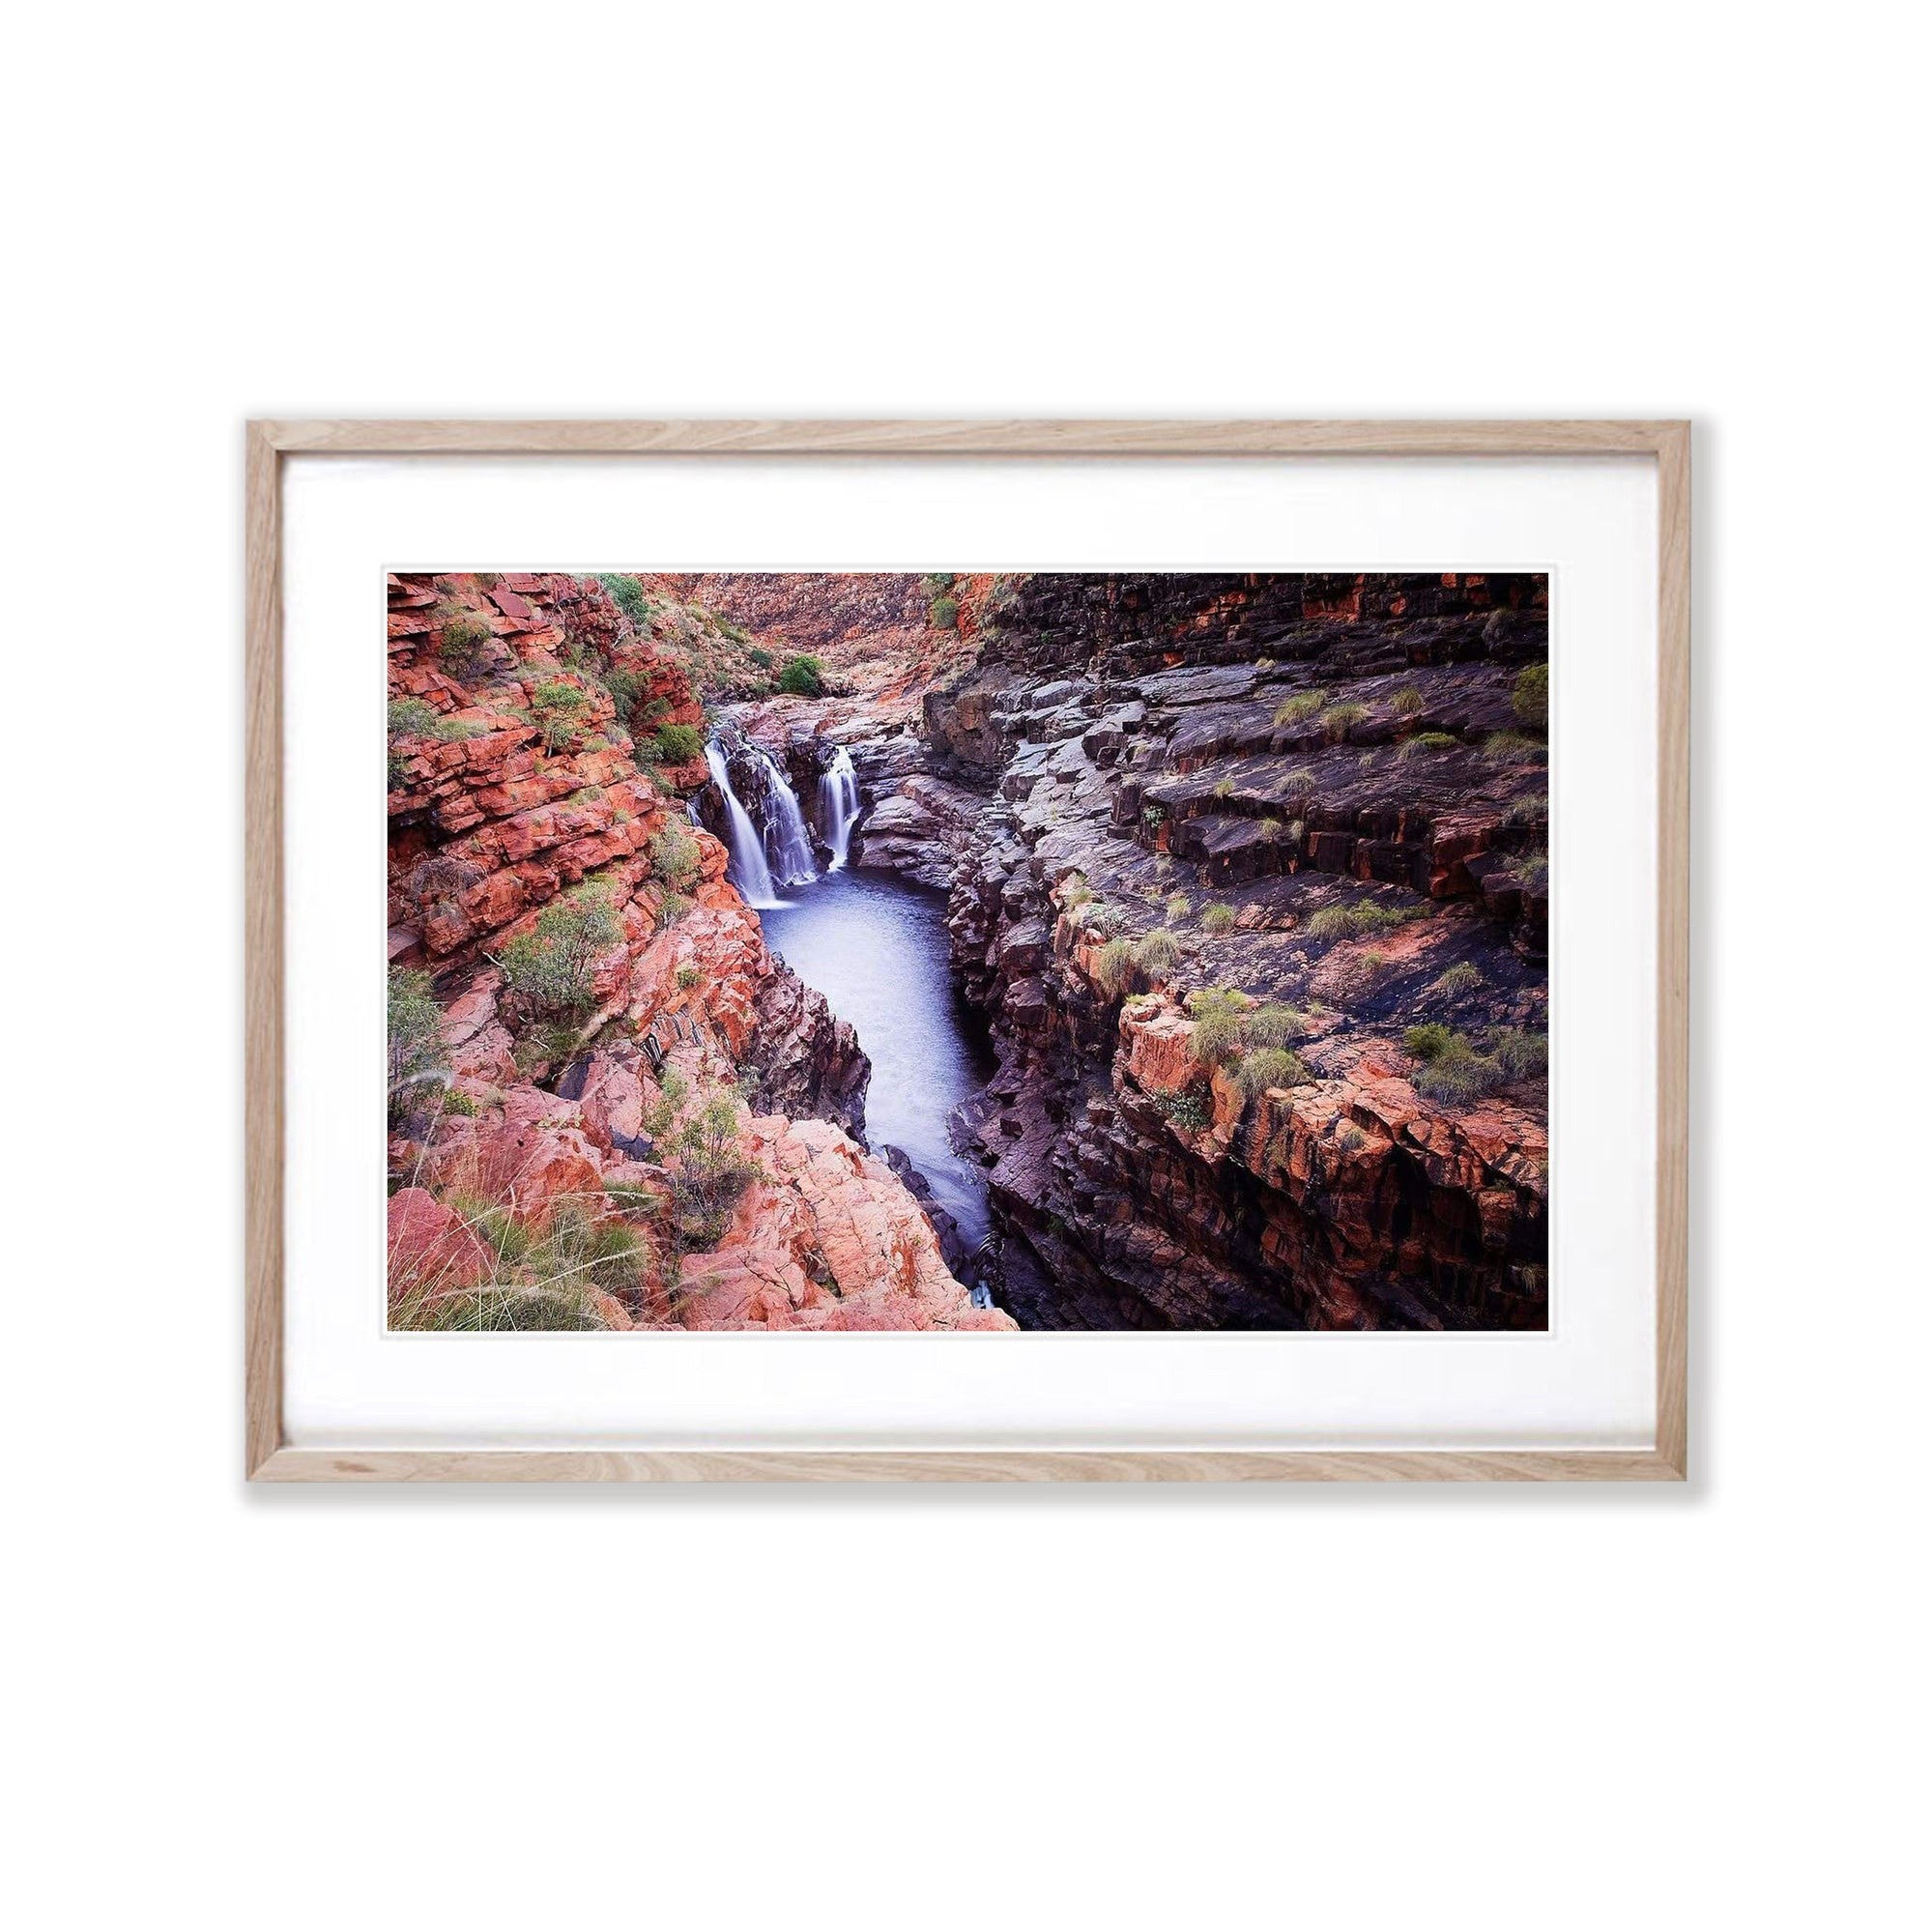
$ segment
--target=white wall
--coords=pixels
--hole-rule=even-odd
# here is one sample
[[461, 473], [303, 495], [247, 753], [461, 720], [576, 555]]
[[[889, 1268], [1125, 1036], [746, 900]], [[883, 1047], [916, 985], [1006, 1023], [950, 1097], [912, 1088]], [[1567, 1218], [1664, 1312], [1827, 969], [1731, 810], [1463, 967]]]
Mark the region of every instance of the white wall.
[[[1926, 707], [1922, 138], [1908, 139], [1923, 19], [1857, 1], [1795, 19], [1716, 6], [1059, 9], [1036, 3], [952, 10], [434, 8], [42, 10], [17, 30], [3, 142], [14, 200], [8, 459], [10, 1278], [6, 1363], [15, 1831], [7, 1883], [34, 1926], [1155, 1925], [1574, 1926], [1900, 1922], [1923, 1807], [1922, 1442], [1927, 1288], [1922, 1197], [1922, 733]], [[245, 1494], [239, 1481], [239, 421], [247, 414], [1691, 414], [1698, 419], [1696, 1483], [1681, 1493]]]

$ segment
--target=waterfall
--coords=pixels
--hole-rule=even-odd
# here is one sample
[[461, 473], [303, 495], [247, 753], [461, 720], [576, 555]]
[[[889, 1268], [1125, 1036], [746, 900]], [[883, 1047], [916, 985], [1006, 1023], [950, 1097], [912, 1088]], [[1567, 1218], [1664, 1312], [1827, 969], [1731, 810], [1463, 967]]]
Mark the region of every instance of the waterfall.
[[831, 852], [830, 871], [840, 870], [847, 861], [851, 832], [859, 809], [858, 787], [850, 751], [842, 745], [820, 777], [820, 820]]
[[799, 803], [775, 759], [754, 743], [749, 753], [763, 764], [767, 778], [764, 805], [765, 845], [771, 855], [771, 875], [781, 884], [807, 883], [818, 877], [818, 867]]
[[722, 746], [714, 739], [706, 744], [705, 756], [713, 782], [724, 803], [728, 823], [729, 878], [750, 907], [765, 908], [775, 908], [781, 903], [775, 893], [762, 837], [733, 789]]

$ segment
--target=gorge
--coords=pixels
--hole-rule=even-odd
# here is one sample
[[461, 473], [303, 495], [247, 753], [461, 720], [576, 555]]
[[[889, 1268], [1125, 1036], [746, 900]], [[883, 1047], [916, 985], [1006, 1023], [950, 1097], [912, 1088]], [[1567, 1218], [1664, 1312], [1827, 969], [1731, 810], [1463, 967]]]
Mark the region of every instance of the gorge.
[[[421, 1326], [1222, 1328], [1541, 1327], [1546, 1323], [1547, 594], [1542, 577], [1217, 574], [620, 574], [390, 579], [391, 1321]], [[397, 986], [418, 1028], [398, 1076]]]

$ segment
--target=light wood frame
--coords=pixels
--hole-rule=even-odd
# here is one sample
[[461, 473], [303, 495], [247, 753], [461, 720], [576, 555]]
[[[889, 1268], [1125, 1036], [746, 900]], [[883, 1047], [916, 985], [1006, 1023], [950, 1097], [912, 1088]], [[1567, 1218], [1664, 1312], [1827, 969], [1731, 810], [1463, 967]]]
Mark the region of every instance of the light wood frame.
[[[267, 1482], [898, 1481], [1680, 1481], [1687, 1475], [1690, 571], [1690, 424], [1681, 420], [1409, 421], [254, 420], [245, 427], [246, 909], [245, 1475]], [[282, 1426], [284, 1079], [280, 457], [289, 454], [576, 454], [959, 457], [1650, 456], [1658, 464], [1658, 1078], [1656, 1444], [1649, 1450], [1337, 1452], [1309, 1450], [706, 1451], [301, 1449], [284, 1443]]]

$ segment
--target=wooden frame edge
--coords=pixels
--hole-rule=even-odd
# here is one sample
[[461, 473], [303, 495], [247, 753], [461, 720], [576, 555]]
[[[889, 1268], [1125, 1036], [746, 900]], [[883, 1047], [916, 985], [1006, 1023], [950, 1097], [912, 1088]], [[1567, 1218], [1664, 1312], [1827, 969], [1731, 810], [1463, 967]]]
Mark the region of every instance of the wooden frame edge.
[[282, 641], [279, 454], [268, 425], [250, 422], [246, 432], [245, 478], [245, 927], [246, 948], [245, 999], [245, 1470], [252, 1478], [281, 1451], [282, 1424], [284, 1078], [283, 1028]]
[[[1687, 1478], [1689, 789], [1691, 424], [1687, 420], [1200, 421], [1191, 420], [369, 420], [253, 419], [245, 425], [245, 1476], [261, 1483], [932, 1481], [1677, 1481]], [[775, 1451], [307, 1450], [282, 1442], [284, 1071], [283, 1024], [281, 464], [282, 454], [642, 454], [1128, 456], [1431, 455], [1451, 457], [1652, 454], [1658, 462], [1657, 1440], [1648, 1451]]]
[[936, 1482], [1101, 1483], [1125, 1482], [1465, 1482], [1679, 1481], [1684, 1472], [1657, 1451], [1500, 1451], [957, 1450], [923, 1451], [871, 1450], [344, 1450], [282, 1448], [252, 1472], [257, 1480], [278, 1484], [336, 1483], [766, 1482]]

